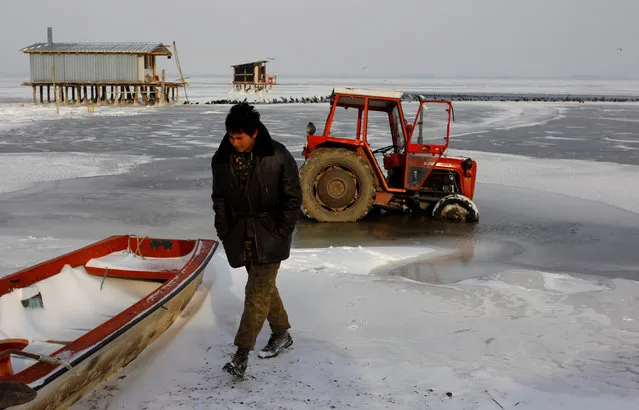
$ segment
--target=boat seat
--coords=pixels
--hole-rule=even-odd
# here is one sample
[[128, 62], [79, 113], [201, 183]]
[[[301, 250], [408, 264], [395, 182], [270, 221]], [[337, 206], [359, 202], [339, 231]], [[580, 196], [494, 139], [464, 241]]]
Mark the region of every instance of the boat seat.
[[[14, 349], [17, 350], [22, 350], [29, 345], [29, 341], [26, 339], [5, 339], [0, 341], [0, 354], [5, 351]], [[4, 377], [12, 376], [14, 374], [13, 369], [11, 365], [11, 360], [10, 355], [6, 355], [0, 356], [0, 381]]]

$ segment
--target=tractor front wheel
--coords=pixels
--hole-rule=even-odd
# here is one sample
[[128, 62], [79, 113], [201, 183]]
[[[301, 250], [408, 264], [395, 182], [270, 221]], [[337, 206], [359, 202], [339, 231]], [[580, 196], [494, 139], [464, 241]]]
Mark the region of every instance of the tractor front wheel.
[[321, 222], [352, 222], [362, 219], [370, 210], [374, 202], [375, 194], [375, 181], [372, 171], [366, 161], [351, 151], [340, 148], [333, 148], [318, 151], [306, 160], [300, 171], [300, 180], [302, 188], [303, 198], [302, 210], [306, 216]]
[[458, 194], [451, 194], [440, 199], [433, 208], [432, 215], [435, 219], [448, 220], [462, 222], [477, 222], [479, 218], [479, 212], [475, 204], [468, 197]]

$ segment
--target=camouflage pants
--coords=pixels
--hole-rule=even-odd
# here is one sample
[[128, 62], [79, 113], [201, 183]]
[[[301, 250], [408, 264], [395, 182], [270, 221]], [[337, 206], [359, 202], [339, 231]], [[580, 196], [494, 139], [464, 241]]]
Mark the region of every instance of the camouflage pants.
[[263, 264], [251, 263], [246, 265], [248, 276], [245, 293], [244, 309], [237, 334], [234, 342], [236, 346], [250, 350], [254, 349], [256, 339], [263, 326], [265, 320], [267, 319], [273, 333], [279, 333], [291, 327], [289, 323], [287, 314], [276, 286], [276, 278], [280, 264]]

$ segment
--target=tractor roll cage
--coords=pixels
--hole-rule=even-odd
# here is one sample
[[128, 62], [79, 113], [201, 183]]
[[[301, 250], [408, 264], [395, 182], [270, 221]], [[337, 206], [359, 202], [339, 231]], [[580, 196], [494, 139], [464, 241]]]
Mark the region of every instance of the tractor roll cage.
[[[368, 111], [386, 112], [389, 116], [393, 141], [396, 146], [406, 144], [408, 152], [428, 152], [441, 155], [447, 149], [450, 136], [450, 124], [453, 111], [451, 102], [444, 100], [427, 100], [420, 96], [418, 110], [412, 125], [408, 126], [403, 110], [400, 98], [396, 96], [382, 97], [378, 95], [369, 95], [362, 89], [360, 93], [348, 94], [332, 94], [331, 110], [325, 124], [323, 137], [329, 139], [336, 108], [341, 107], [346, 109], [353, 108], [358, 110], [357, 128], [355, 137], [356, 141], [366, 141], [367, 129]], [[424, 144], [420, 141], [412, 141], [413, 129], [421, 130], [425, 108], [426, 104], [443, 104], [447, 106], [447, 124], [444, 144]], [[396, 119], [391, 115], [394, 109], [398, 109], [399, 124], [395, 124]], [[397, 140], [403, 136], [397, 133], [399, 125], [404, 138], [402, 142]], [[398, 94], [401, 98], [401, 93], [393, 92], [387, 94]]]

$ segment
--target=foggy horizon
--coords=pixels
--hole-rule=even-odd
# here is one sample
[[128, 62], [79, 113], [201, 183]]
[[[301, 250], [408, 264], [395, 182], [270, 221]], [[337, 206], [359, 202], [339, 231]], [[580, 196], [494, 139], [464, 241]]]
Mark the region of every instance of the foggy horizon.
[[[77, 0], [67, 0], [54, 4], [41, 0], [5, 4], [5, 22], [0, 26], [2, 63], [0, 75], [25, 78], [29, 73], [29, 56], [19, 50], [34, 43], [47, 41], [47, 27], [53, 27], [53, 42], [129, 42], [152, 41], [171, 45], [176, 42], [180, 62], [185, 76], [231, 76], [231, 65], [272, 58], [266, 69], [282, 77], [443, 78], [638, 79], [639, 53], [633, 41], [639, 37], [639, 29], [632, 20], [639, 14], [639, 1], [617, 0], [613, 9], [608, 3], [592, 0], [541, 0], [531, 4], [515, 4], [509, 0], [458, 1], [453, 4], [432, 1], [400, 0], [391, 4], [382, 0], [326, 1], [319, 3], [308, 0], [293, 1], [279, 0], [240, 3], [224, 0], [213, 3], [203, 0], [183, 1], [179, 9], [166, 0], [128, 2], [117, 0], [106, 3], [88, 3]], [[167, 69], [167, 76], [177, 76], [175, 61], [160, 57], [157, 66]]]

